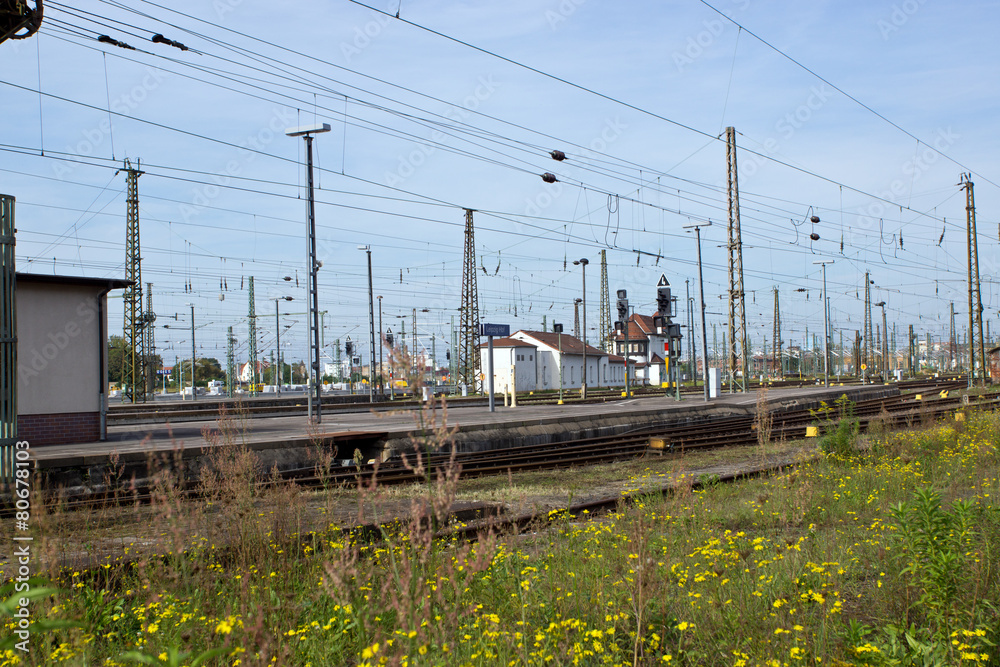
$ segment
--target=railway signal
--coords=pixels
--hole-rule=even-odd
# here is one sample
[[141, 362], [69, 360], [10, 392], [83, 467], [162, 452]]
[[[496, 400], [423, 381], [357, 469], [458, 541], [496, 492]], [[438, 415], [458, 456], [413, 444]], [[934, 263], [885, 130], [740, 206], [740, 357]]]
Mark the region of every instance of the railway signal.
[[668, 318], [673, 317], [672, 306], [672, 296], [670, 286], [665, 276], [662, 273], [657, 285], [657, 293], [656, 297], [658, 313], [661, 317]]

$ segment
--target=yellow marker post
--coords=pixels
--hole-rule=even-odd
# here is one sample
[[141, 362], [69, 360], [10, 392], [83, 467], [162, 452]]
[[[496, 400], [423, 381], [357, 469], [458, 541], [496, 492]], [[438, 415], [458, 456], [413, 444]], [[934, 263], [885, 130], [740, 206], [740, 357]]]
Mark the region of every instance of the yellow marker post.
[[806, 438], [813, 438], [818, 437], [818, 426], [806, 426]]
[[923, 401], [922, 394], [916, 394], [915, 396], [915, 400], [919, 401]]

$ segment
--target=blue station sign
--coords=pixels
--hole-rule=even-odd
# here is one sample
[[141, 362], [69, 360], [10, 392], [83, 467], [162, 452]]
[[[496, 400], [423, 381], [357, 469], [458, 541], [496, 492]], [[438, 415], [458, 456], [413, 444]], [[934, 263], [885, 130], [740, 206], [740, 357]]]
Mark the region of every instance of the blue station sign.
[[508, 337], [510, 334], [510, 326], [503, 324], [494, 324], [482, 323], [480, 335], [490, 337]]

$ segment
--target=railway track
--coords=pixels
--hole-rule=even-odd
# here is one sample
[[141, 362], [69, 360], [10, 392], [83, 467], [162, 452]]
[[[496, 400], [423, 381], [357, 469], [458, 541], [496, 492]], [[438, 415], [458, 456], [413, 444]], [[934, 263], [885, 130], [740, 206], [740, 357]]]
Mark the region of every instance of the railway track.
[[[753, 417], [739, 416], [698, 420], [687, 423], [647, 427], [615, 436], [583, 439], [540, 445], [528, 445], [478, 452], [449, 454], [431, 453], [411, 454], [406, 461], [398, 460], [379, 465], [365, 465], [332, 469], [320, 475], [314, 467], [284, 471], [283, 478], [307, 486], [352, 486], [361, 483], [404, 484], [431, 480], [450, 466], [459, 466], [461, 478], [467, 478], [591, 465], [636, 458], [655, 448], [662, 453], [682, 453], [692, 449], [758, 444]], [[960, 380], [920, 386], [943, 394], [929, 393], [926, 400], [917, 401], [913, 394], [853, 403], [852, 416], [858, 419], [863, 430], [875, 418], [885, 417], [889, 425], [898, 426], [937, 417], [963, 407], [963, 399], [949, 392], [966, 385]], [[806, 428], [818, 422], [817, 411], [803, 409], [773, 413], [771, 440], [792, 440], [806, 437]], [[118, 501], [129, 503], [149, 501], [149, 488], [140, 488], [123, 495], [112, 492], [84, 493], [61, 498], [60, 502], [71, 508], [88, 508]], [[977, 406], [995, 409], [1000, 403], [1000, 392], [980, 396]], [[198, 492], [193, 482], [183, 491], [190, 496], [197, 496]], [[820, 418], [835, 419], [839, 416], [833, 408], [831, 413]], [[0, 509], [0, 516], [10, 511], [7, 507]]]
[[[221, 410], [254, 418], [303, 415], [307, 410], [306, 396], [298, 396], [291, 398], [212, 399], [197, 402], [125, 405], [115, 405], [108, 411], [108, 425], [134, 425], [152, 423], [210, 420], [218, 416]], [[411, 397], [402, 397], [398, 400], [369, 402], [360, 397], [356, 400], [346, 400], [342, 397], [327, 397], [322, 406], [325, 412], [359, 412], [420, 409], [424, 403]], [[573, 404], [600, 403], [621, 400], [621, 389], [590, 389], [586, 400], [579, 398], [577, 390], [563, 392], [565, 401]], [[961, 378], [945, 381], [931, 378], [905, 381], [897, 384], [902, 391], [918, 391], [939, 386], [944, 382], [955, 382], [965, 386], [965, 381]], [[519, 406], [553, 404], [558, 401], [558, 392], [548, 391], [530, 395], [518, 395]], [[446, 398], [452, 406], [486, 406], [489, 400], [481, 396], [450, 396]], [[768, 388], [818, 386], [819, 380], [789, 380], [768, 382]], [[632, 397], [662, 396], [669, 390], [644, 386], [632, 389]], [[702, 388], [682, 387], [681, 395], [701, 395]], [[844, 378], [844, 384], [859, 384], [854, 378]], [[499, 393], [496, 400], [503, 400]], [[751, 392], [757, 388], [752, 385]]]

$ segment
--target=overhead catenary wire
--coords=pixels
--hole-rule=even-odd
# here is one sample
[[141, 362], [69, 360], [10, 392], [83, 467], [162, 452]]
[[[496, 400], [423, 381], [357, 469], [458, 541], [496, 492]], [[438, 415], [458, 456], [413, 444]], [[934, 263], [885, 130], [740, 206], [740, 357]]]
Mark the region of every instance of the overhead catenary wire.
[[[395, 198], [402, 203], [404, 202], [408, 203], [414, 203], [423, 199], [416, 195], [412, 196], [402, 196]], [[508, 213], [498, 212], [506, 218], [512, 219], [516, 217], [514, 213]], [[527, 234], [522, 236], [522, 238], [527, 239], [536, 238], [535, 234]], [[565, 240], [566, 236], [565, 234], [560, 235], [557, 231], [556, 233], [552, 233], [552, 235], [560, 238]], [[207, 182], [203, 179], [200, 179], [197, 177], [190, 180], [190, 182]], [[538, 231], [540, 234], [544, 234], [546, 232], [540, 228]], [[581, 188], [581, 193], [585, 193], [587, 191]], [[454, 204], [443, 204], [441, 205], [454, 206]], [[360, 207], [363, 208], [367, 208], [371, 211], [371, 207]], [[937, 235], [937, 229], [934, 230], [935, 236]], [[632, 209], [633, 214], [635, 214], [635, 209]], [[592, 188], [597, 192], [598, 188]], [[430, 204], [434, 204], [431, 202], [424, 202]], [[504, 231], [500, 231], [500, 233], [507, 233]], [[574, 239], [573, 242], [575, 243], [578, 241]], [[909, 247], [910, 243], [907, 243], [907, 247]], [[863, 252], [859, 248], [858, 252]], [[907, 239], [909, 242], [909, 233]], [[682, 211], [678, 210], [678, 214]], [[553, 219], [550, 216], [549, 220]], [[380, 184], [375, 183], [376, 186]], [[346, 113], [345, 115], [345, 121], [346, 119]], [[402, 195], [402, 192], [399, 193]], [[576, 217], [574, 214], [574, 218]], [[345, 127], [346, 129], [346, 122]]]

